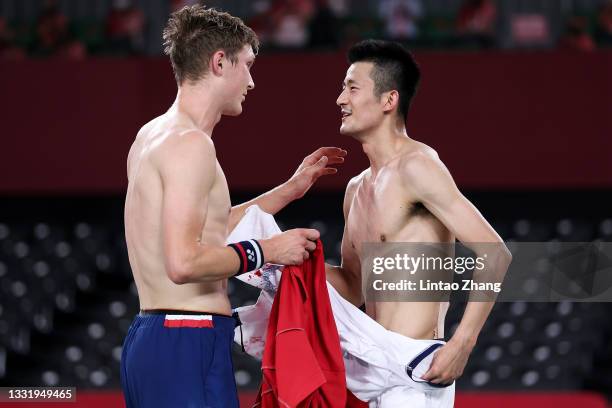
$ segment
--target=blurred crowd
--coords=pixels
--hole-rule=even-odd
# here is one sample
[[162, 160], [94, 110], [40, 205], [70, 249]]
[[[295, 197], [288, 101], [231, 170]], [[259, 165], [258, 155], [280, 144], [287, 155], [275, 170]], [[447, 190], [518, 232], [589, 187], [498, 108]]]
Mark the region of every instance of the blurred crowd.
[[0, 15], [0, 55], [6, 59], [18, 59], [28, 57], [63, 57], [71, 59], [81, 59], [90, 54], [130, 55], [142, 53], [144, 42], [144, 32], [146, 21], [143, 11], [134, 5], [131, 0], [114, 0], [110, 9], [104, 21], [74, 21], [63, 13], [57, 0], [44, 0], [41, 5], [40, 12], [35, 21], [10, 22]]
[[[430, 3], [423, 0], [382, 0], [374, 2], [359, 2], [351, 0], [251, 0], [238, 14], [229, 7], [229, 11], [241, 16], [258, 34], [264, 47], [279, 49], [335, 49], [367, 37], [387, 38], [404, 42], [414, 47], [475, 49], [550, 46], [585, 51], [612, 45], [612, 0], [602, 0], [591, 13], [571, 14], [564, 17], [558, 29], [554, 30], [549, 17], [543, 13], [514, 13], [504, 18], [505, 24], [500, 24], [499, 0], [460, 0], [458, 8], [445, 12], [427, 10]], [[37, 17], [29, 21], [10, 21], [0, 13], [0, 58], [13, 60], [31, 57], [62, 57], [72, 59], [82, 59], [89, 55], [104, 55], [119, 56], [151, 54], [150, 49], [160, 51], [159, 47], [147, 47], [147, 42], [158, 38], [146, 35], [151, 22], [141, 5], [146, 3], [129, 0], [109, 0], [109, 6], [103, 18], [79, 20], [64, 13], [59, 0], [41, 0]], [[166, 14], [189, 4], [195, 4], [197, 0], [168, 0]], [[223, 10], [231, 1], [209, 1], [205, 3]]]

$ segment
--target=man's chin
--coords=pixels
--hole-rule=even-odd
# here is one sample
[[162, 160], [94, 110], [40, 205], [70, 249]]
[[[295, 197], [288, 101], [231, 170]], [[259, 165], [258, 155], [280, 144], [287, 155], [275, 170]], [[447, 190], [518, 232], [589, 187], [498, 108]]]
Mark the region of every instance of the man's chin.
[[343, 124], [344, 125], [341, 125], [339, 130], [340, 134], [345, 135], [350, 135], [354, 132], [351, 132], [350, 128], [349, 128]]
[[228, 116], [239, 116], [242, 112], [242, 107], [241, 105], [236, 108], [229, 109], [223, 112], [223, 115]]

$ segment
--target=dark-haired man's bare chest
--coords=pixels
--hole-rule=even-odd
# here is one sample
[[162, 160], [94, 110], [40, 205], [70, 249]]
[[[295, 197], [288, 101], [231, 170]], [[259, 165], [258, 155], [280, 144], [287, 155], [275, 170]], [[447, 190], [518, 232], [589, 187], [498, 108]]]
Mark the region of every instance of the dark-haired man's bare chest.
[[[374, 184], [363, 180], [356, 188], [348, 215], [347, 222], [347, 230], [351, 243], [357, 251], [361, 251], [361, 244], [365, 242], [395, 242], [404, 237], [406, 230], [414, 216], [413, 212], [415, 205], [402, 187], [394, 177], [379, 178]], [[430, 214], [426, 209], [421, 215]]]
[[387, 174], [378, 177], [374, 183], [362, 180], [356, 188], [347, 217], [347, 235], [352, 248], [360, 255], [362, 244], [366, 242], [419, 242], [421, 238], [430, 236], [430, 229], [439, 229], [440, 223], [427, 209], [423, 204], [412, 197], [396, 174]]

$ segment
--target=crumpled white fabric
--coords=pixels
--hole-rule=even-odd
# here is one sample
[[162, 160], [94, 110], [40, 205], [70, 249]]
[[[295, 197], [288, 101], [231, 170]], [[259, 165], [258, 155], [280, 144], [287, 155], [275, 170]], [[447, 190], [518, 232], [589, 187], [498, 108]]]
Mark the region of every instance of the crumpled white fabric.
[[[347, 386], [359, 399], [370, 402], [370, 407], [453, 407], [455, 385], [443, 388], [433, 387], [421, 379], [430, 366], [436, 351], [426, 354], [427, 349], [436, 344], [444, 345], [443, 341], [413, 339], [388, 330], [340, 296], [328, 281], [329, 297], [340, 339], [345, 365]], [[407, 366], [422, 353], [426, 356], [414, 368], [411, 380], [407, 373]]]
[[[243, 346], [246, 353], [260, 360], [263, 358], [268, 321], [275, 293], [280, 282], [282, 266], [267, 263], [260, 270], [247, 272], [235, 277], [248, 284], [262, 289], [255, 304], [241, 307], [234, 309], [243, 324], [235, 329], [234, 341]], [[265, 239], [282, 232], [276, 223], [273, 216], [265, 212], [258, 205], [252, 205], [246, 209], [243, 217], [226, 239], [226, 243], [230, 243], [253, 239]]]
[[[265, 212], [257, 205], [252, 205], [246, 209], [243, 217], [227, 238], [226, 244], [253, 239], [265, 239], [282, 232], [276, 223], [272, 215]], [[248, 272], [235, 277], [248, 284], [259, 288], [270, 293], [273, 298], [281, 278], [282, 265], [268, 264], [263, 266], [260, 270]]]
[[[329, 298], [338, 331], [345, 364], [348, 389], [360, 399], [369, 402], [370, 407], [394, 408], [398, 407], [453, 407], [455, 384], [444, 388], [435, 388], [422, 381], [421, 377], [428, 369], [436, 351], [429, 354], [414, 368], [412, 380], [406, 372], [406, 368], [415, 358], [435, 344], [444, 342], [436, 340], [422, 340], [412, 339], [386, 329], [342, 297], [328, 281]], [[262, 269], [242, 274], [236, 277], [244, 282], [262, 289], [256, 304], [235, 309], [242, 323], [242, 335], [239, 327], [236, 328], [234, 339], [238, 344], [243, 343], [246, 352], [257, 359], [262, 360], [269, 316], [274, 297], [280, 281], [282, 265], [266, 264]], [[281, 232], [272, 215], [264, 212], [256, 205], [248, 208], [243, 218], [229, 236], [227, 242], [235, 242], [250, 239], [264, 239]]]

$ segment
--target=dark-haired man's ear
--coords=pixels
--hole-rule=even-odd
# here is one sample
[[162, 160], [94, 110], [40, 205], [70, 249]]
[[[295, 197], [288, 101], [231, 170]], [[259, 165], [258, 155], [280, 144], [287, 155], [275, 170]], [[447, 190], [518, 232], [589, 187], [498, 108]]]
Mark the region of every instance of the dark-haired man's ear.
[[392, 90], [392, 91], [384, 93], [383, 96], [383, 103], [384, 101], [383, 111], [386, 113], [391, 112], [398, 107], [399, 101], [399, 94], [396, 90]]
[[225, 55], [224, 51], [220, 50], [216, 52], [215, 52], [212, 57], [210, 63], [210, 70], [213, 75], [217, 76], [221, 76], [222, 74]]

